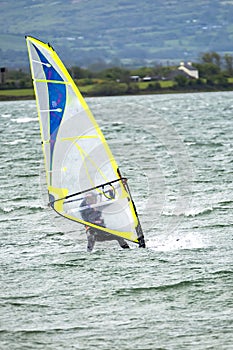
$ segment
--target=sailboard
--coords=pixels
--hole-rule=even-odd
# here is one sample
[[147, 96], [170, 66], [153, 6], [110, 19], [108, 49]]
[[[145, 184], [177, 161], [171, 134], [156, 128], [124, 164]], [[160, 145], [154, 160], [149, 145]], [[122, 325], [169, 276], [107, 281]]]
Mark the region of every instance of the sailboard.
[[[49, 205], [59, 214], [68, 219], [108, 234], [120, 237], [137, 244], [141, 247], [145, 247], [144, 237], [134, 202], [132, 198], [126, 178], [122, 177], [117, 163], [101, 130], [77, 86], [52, 46], [30, 36], [26, 36], [26, 40], [32, 77], [36, 99], [44, 158], [49, 199]], [[91, 208], [100, 211], [104, 222], [100, 223], [87, 219], [83, 214], [85, 209]], [[95, 200], [92, 204], [84, 205], [84, 200], [89, 195], [94, 196]]]

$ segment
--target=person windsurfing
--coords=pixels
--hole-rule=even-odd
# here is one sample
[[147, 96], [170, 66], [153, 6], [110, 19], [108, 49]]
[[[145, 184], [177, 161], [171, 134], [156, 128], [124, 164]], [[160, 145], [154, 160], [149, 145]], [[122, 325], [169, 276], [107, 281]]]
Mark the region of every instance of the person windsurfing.
[[[101, 211], [96, 208], [95, 205], [97, 202], [97, 197], [93, 192], [88, 192], [83, 200], [80, 205], [81, 216], [84, 221], [92, 223], [105, 228], [104, 218], [103, 220]], [[86, 225], [87, 245], [87, 251], [90, 252], [93, 250], [96, 241], [106, 241], [117, 240], [122, 249], [130, 248], [127, 242], [121, 237], [116, 236], [95, 228]]]

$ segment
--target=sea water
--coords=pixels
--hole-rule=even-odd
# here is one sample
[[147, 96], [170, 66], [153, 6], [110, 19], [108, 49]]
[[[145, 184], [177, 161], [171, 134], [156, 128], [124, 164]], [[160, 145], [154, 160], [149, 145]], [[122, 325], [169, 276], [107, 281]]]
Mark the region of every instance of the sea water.
[[232, 235], [233, 231], [233, 190], [232, 186], [233, 166], [233, 92], [208, 93], [92, 98], [87, 100], [117, 160], [123, 176], [127, 177], [146, 238], [147, 249], [139, 249], [131, 243], [131, 250], [121, 250], [116, 242], [97, 243], [95, 249], [91, 254], [86, 252], [86, 239], [83, 227], [56, 216], [47, 206], [47, 195], [44, 181], [43, 162], [35, 101], [0, 102], [1, 197], [0, 208], [1, 234], [0, 239], [1, 278], [0, 287], [0, 348], [5, 350], [28, 349], [96, 349], [103, 350], [202, 349], [231, 350], [233, 345], [233, 332], [232, 311], [233, 289]]

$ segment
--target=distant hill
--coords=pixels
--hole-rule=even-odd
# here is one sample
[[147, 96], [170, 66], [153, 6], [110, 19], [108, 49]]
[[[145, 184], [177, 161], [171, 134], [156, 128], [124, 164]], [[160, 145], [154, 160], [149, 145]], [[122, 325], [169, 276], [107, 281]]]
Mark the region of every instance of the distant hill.
[[24, 38], [25, 34], [34, 36], [46, 42], [51, 43], [67, 65], [90, 66], [91, 64], [109, 62], [113, 65], [123, 64], [133, 66], [143, 65], [153, 62], [177, 62], [181, 60], [197, 61], [198, 57], [202, 52], [215, 51], [221, 54], [233, 52], [233, 1], [227, 0], [123, 0], [45, 0], [1, 0], [0, 66], [21, 67], [28, 65], [26, 47]]

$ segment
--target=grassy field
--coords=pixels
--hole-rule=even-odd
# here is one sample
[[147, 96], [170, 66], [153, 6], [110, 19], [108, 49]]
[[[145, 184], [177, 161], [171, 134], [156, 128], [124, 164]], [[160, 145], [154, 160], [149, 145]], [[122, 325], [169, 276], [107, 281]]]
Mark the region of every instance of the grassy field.
[[[140, 93], [144, 94], [149, 93], [159, 93], [159, 94], [175, 92], [177, 93], [184, 92], [212, 91], [230, 91], [233, 89], [230, 85], [225, 87], [219, 86], [206, 87], [204, 86], [192, 89], [192, 87], [187, 86], [183, 88], [176, 90], [174, 81], [158, 81], [161, 88], [153, 91], [153, 90], [147, 88], [149, 87], [147, 86], [152, 85], [156, 82], [152, 81], [153, 82], [143, 82], [133, 83], [138, 85], [139, 90], [135, 90], [136, 94]], [[32, 87], [27, 89], [18, 89], [4, 90], [0, 90], [0, 101], [5, 101], [24, 100], [35, 99], [34, 91]], [[98, 96], [95, 92], [95, 88], [97, 88], [103, 84], [98, 83], [78, 86], [80, 91], [84, 96]], [[104, 90], [100, 92], [99, 96], [108, 95]], [[233, 78], [229, 78], [227, 82], [233, 84]], [[119, 94], [118, 90], [116, 94]]]
[[[34, 99], [35, 97], [33, 88], [29, 89], [18, 89], [4, 90], [0, 90], [0, 100], [5, 100], [30, 99]], [[99, 84], [97, 82], [96, 84], [86, 85], [79, 86], [79, 89], [82, 94], [87, 95], [92, 95], [92, 88], [93, 90]], [[173, 86], [175, 82], [169, 81], [160, 81], [161, 88], [165, 88], [165, 89]], [[147, 88], [149, 84], [154, 82], [140, 82], [138, 84], [137, 82], [139, 89], [143, 92]]]
[[[34, 99], [35, 97], [33, 88], [29, 89], [16, 89], [4, 90], [0, 90], [0, 100], [4, 100], [23, 99]], [[84, 86], [79, 90], [83, 93], [85, 93], [89, 91], [90, 90], [90, 86], [88, 85], [86, 86]]]
[[[166, 81], [156, 81], [160, 84], [161, 88], [169, 88], [174, 86], [174, 81], [168, 80]], [[150, 83], [151, 84], [155, 83], [155, 81], [154, 81], [150, 81], [152, 82], [139, 82], [138, 85], [141, 90], [146, 89]]]
[[34, 98], [34, 90], [32, 89], [12, 89], [10, 90], [0, 90], [0, 96], [15, 96], [16, 98], [19, 97], [32, 96], [30, 97]]

